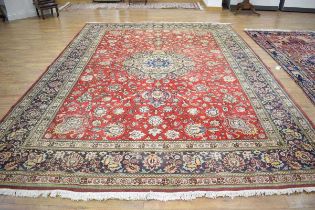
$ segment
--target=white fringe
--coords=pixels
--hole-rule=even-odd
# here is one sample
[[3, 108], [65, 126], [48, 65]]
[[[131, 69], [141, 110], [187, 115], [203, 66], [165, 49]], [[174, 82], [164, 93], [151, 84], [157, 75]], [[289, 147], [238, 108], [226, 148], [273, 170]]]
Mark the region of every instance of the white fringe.
[[51, 197], [53, 198], [58, 197], [65, 198], [78, 201], [81, 200], [85, 201], [92, 200], [106, 200], [110, 199], [127, 200], [157, 200], [161, 201], [180, 200], [190, 200], [195, 199], [199, 197], [214, 198], [221, 197], [228, 197], [233, 198], [239, 196], [245, 197], [254, 196], [280, 195], [285, 194], [290, 194], [300, 192], [315, 192], [315, 187], [306, 187], [304, 188], [295, 188], [279, 189], [257, 190], [251, 190], [229, 191], [201, 191], [179, 192], [174, 192], [170, 193], [164, 192], [77, 192], [61, 190], [27, 190], [5, 189], [0, 189], [0, 195], [14, 196], [21, 197], [30, 197], [34, 198], [39, 197]]
[[145, 21], [129, 22], [130, 21], [122, 22], [89, 22], [85, 22], [88, 24], [123, 24], [133, 24], [140, 25], [144, 23], [150, 23], [155, 24], [153, 23], [162, 24], [205, 24], [222, 25], [232, 25], [232, 23], [228, 23], [214, 22], [190, 22], [170, 21], [152, 21], [148, 20], [150, 21]]
[[295, 29], [297, 30], [280, 29], [251, 29], [245, 28], [244, 31], [271, 31], [282, 32], [280, 31], [287, 32], [315, 32], [315, 31], [311, 30], [301, 30]]

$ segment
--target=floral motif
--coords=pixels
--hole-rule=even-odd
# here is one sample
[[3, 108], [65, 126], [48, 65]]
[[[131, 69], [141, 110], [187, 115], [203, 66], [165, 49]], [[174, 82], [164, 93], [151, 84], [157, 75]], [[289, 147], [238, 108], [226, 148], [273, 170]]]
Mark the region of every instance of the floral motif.
[[83, 163], [83, 157], [76, 153], [71, 153], [71, 154], [64, 157], [63, 161], [61, 166], [65, 169], [71, 171], [72, 171], [81, 167]]
[[163, 109], [164, 112], [170, 112], [174, 109], [173, 108], [169, 106], [165, 106]]
[[163, 121], [161, 117], [157, 116], [151, 116], [148, 121], [151, 125], [156, 126], [160, 125]]
[[122, 167], [121, 162], [123, 158], [121, 155], [111, 156], [108, 155], [103, 158], [102, 162], [106, 168], [107, 169], [112, 172], [116, 171]]
[[139, 166], [137, 161], [133, 159], [129, 160], [125, 160], [123, 161], [124, 167], [128, 173], [136, 173], [140, 171], [140, 166]]
[[184, 163], [183, 168], [191, 172], [195, 171], [201, 168], [202, 166], [203, 161], [202, 157], [198, 156], [196, 156], [184, 155], [183, 158]]
[[197, 115], [199, 112], [197, 108], [190, 108], [189, 110], [188, 108], [188, 113], [191, 115]]
[[230, 76], [224, 76], [223, 78], [225, 82], [233, 82], [237, 79], [235, 77], [228, 75]]
[[224, 163], [226, 166], [227, 167], [228, 167], [233, 171], [241, 171], [243, 170], [245, 166], [245, 162], [244, 162], [243, 158], [238, 155], [234, 153], [231, 153], [229, 154], [223, 159]]
[[125, 112], [123, 108], [118, 108], [114, 110], [114, 114], [119, 115], [124, 113]]
[[12, 153], [10, 152], [1, 152], [0, 155], [0, 164], [2, 164], [8, 161], [12, 155]]
[[207, 110], [206, 111], [207, 116], [211, 117], [215, 117], [219, 115], [219, 112], [217, 108], [211, 107], [213, 108], [211, 108]]
[[172, 139], [172, 140], [180, 138], [179, 137], [179, 132], [172, 130], [168, 130], [165, 134], [168, 139]]
[[82, 81], [87, 82], [92, 80], [93, 79], [93, 75], [84, 75], [86, 76], [82, 76], [81, 79]]
[[148, 170], [153, 171], [159, 168], [161, 165], [162, 160], [161, 159], [158, 155], [154, 154], [153, 154], [146, 156], [146, 158], [144, 160], [144, 164], [143, 164], [145, 168], [150, 169]]
[[95, 116], [100, 117], [104, 117], [102, 116], [106, 115], [107, 111], [105, 108], [99, 107], [95, 109], [94, 112]]
[[146, 106], [142, 106], [144, 107], [140, 107], [140, 112], [145, 113], [149, 111], [149, 108]]
[[121, 136], [124, 132], [124, 128], [122, 124], [117, 123], [115, 124], [110, 124], [105, 127], [104, 130], [105, 135], [107, 135], [107, 136], [112, 138], [115, 137]]
[[205, 132], [205, 127], [203, 125], [199, 124], [190, 124], [186, 126], [185, 131], [189, 136], [197, 137], [202, 136]]
[[238, 130], [242, 133], [252, 135], [250, 134], [255, 134], [257, 133], [257, 129], [254, 125], [243, 120], [238, 118], [229, 118], [228, 121], [231, 128]]
[[28, 168], [32, 168], [33, 167], [37, 164], [39, 164], [45, 161], [46, 157], [46, 155], [44, 154], [40, 154], [32, 153], [30, 154], [29, 155], [27, 160], [24, 164], [24, 166]]
[[161, 134], [162, 130], [157, 128], [151, 128], [153, 129], [149, 129], [149, 134], [151, 134], [153, 136], [158, 136], [156, 135]]
[[142, 138], [145, 134], [138, 130], [132, 130], [134, 131], [130, 132], [130, 138], [134, 140], [138, 140]]
[[280, 168], [283, 167], [283, 162], [280, 160], [278, 155], [276, 154], [265, 154], [262, 156], [262, 160], [268, 164], [270, 164], [274, 167], [276, 168]]
[[161, 89], [152, 89], [154, 90], [146, 91], [142, 94], [142, 96], [143, 98], [149, 100], [150, 103], [156, 108], [161, 106], [164, 105], [165, 101], [168, 101], [166, 100], [170, 99], [171, 95], [169, 92]]
[[84, 123], [84, 119], [83, 117], [71, 116], [66, 118], [65, 117], [64, 121], [57, 125], [54, 130], [54, 133], [59, 134], [66, 134], [72, 132], [77, 132], [78, 130], [80, 131], [85, 128], [83, 127]]
[[302, 162], [307, 164], [312, 162], [313, 160], [314, 162], [314, 158], [309, 152], [303, 151], [296, 151], [295, 153], [295, 157]]

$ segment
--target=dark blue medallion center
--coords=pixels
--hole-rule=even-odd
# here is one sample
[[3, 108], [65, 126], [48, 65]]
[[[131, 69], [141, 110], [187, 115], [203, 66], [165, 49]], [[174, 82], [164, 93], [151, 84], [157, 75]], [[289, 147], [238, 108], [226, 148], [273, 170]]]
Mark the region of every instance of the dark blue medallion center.
[[155, 59], [148, 60], [146, 64], [148, 67], [155, 68], [165, 68], [169, 66], [170, 65], [170, 61], [166, 59], [160, 58], [153, 58]]

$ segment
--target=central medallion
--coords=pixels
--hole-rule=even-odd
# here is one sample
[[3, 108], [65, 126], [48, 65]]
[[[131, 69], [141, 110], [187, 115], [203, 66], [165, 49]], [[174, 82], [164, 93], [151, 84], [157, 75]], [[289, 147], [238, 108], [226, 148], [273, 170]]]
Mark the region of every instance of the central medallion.
[[173, 79], [183, 75], [190, 71], [194, 68], [195, 64], [192, 60], [184, 55], [173, 52], [161, 51], [150, 51], [146, 52], [141, 52], [134, 55], [125, 60], [123, 64], [125, 69], [128, 73], [141, 79], [153, 79], [157, 80], [162, 79]]

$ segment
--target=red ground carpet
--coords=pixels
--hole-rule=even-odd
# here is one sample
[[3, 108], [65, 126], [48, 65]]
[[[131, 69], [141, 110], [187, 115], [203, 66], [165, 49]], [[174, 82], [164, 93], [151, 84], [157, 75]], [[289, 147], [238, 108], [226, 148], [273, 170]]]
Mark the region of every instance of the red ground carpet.
[[279, 194], [314, 190], [315, 181], [314, 164], [314, 130], [311, 124], [281, 88], [267, 69], [249, 48], [227, 24], [111, 24], [95, 23], [86, 25], [78, 35], [40, 79], [5, 117], [0, 125], [0, 194], [27, 196], [59, 196], [78, 200], [119, 198], [124, 199], [157, 199], [161, 200], [190, 199], [197, 197], [242, 196], [269, 194]]

